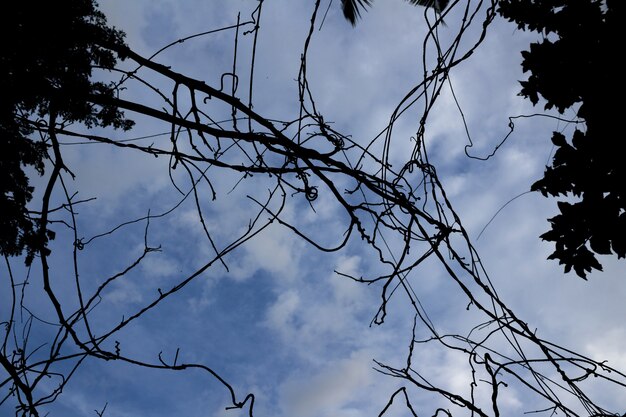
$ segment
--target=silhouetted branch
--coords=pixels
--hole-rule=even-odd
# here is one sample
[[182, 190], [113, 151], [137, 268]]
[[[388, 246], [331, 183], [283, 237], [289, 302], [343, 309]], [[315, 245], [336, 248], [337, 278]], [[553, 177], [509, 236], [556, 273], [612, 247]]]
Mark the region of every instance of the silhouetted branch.
[[[147, 58], [113, 38], [98, 39], [98, 46], [133, 63], [133, 70], [115, 69], [123, 77], [109, 91], [88, 91], [80, 97], [96, 112], [112, 108], [126, 110], [160, 124], [159, 133], [121, 141], [88, 130], [89, 125], [70, 127], [51, 103], [47, 121], [31, 115], [19, 118], [21, 124], [40, 136], [48, 148], [47, 161], [51, 167], [39, 210], [29, 213], [37, 221], [43, 298], [53, 314], [43, 320], [31, 313], [24, 297], [29, 279], [17, 283], [9, 259], [5, 257], [10, 294], [1, 296], [10, 305], [4, 325], [0, 363], [7, 375], [0, 383], [6, 393], [0, 402], [15, 402], [16, 414], [38, 416], [40, 407], [55, 401], [85, 360], [118, 361], [141, 368], [176, 371], [201, 371], [221, 385], [233, 409], [246, 410], [253, 417], [254, 394], [237, 395], [233, 386], [215, 366], [181, 361], [178, 347], [173, 360], [164, 359], [161, 352], [153, 363], [125, 354], [121, 332], [179, 293], [211, 268], [221, 264], [228, 271], [227, 257], [276, 223], [318, 251], [337, 252], [359, 241], [378, 258], [381, 270], [357, 277], [338, 270], [336, 274], [360, 283], [378, 285], [380, 300], [371, 323], [383, 326], [392, 297], [402, 293], [414, 311], [414, 324], [405, 364], [398, 368], [376, 360], [377, 371], [405, 383], [390, 396], [379, 417], [402, 399], [409, 415], [453, 416], [459, 410], [478, 416], [501, 416], [503, 393], [514, 384], [533, 397], [532, 412], [555, 413], [596, 416], [619, 415], [603, 409], [583, 382], [595, 379], [626, 389], [626, 374], [541, 337], [499, 297], [428, 156], [428, 122], [432, 109], [447, 85], [452, 93], [451, 72], [476, 52], [496, 16], [497, 0], [444, 2], [422, 43], [422, 79], [403, 96], [376, 137], [358, 140], [337, 130], [315, 103], [315, 87], [309, 82], [307, 68], [309, 47], [314, 43], [320, 0], [313, 4], [309, 29], [303, 45], [297, 82], [299, 107], [279, 121], [253, 108], [254, 78], [262, 0], [247, 21], [210, 30], [172, 42]], [[154, 158], [166, 157], [172, 189], [181, 194], [169, 208], [138, 215], [98, 229], [102, 231], [85, 238], [77, 214], [77, 205], [98, 204], [91, 198], [78, 200], [63, 175], [73, 175], [64, 158], [64, 146], [90, 143]], [[93, 319], [107, 293], [126, 280], [150, 256], [161, 250], [161, 245], [149, 244], [149, 224], [175, 215], [186, 202], [193, 206], [199, 233], [211, 254], [192, 270], [177, 273], [174, 282], [149, 288], [141, 302], [118, 314], [115, 322], [105, 324]], [[232, 29], [234, 37], [232, 67], [219, 77], [219, 86], [183, 74], [155, 60], [161, 52], [199, 36], [210, 35]], [[436, 261], [459, 292], [473, 322], [467, 332], [443, 334], [421, 301], [415, 278], [427, 260]], [[263, 181], [258, 195], [245, 194], [253, 207], [238, 234], [224, 238], [212, 231], [204, 199], [215, 200], [222, 197], [215, 172], [238, 175], [232, 190], [256, 177]], [[142, 248], [114, 272], [101, 272], [87, 283], [81, 276], [81, 252], [96, 242], [118, 239], [124, 232], [133, 237], [133, 226], [144, 222]], [[331, 244], [302, 228], [300, 223], [285, 216], [286, 208], [296, 200], [312, 206], [322, 194], [341, 209], [342, 228], [329, 231]], [[465, 357], [466, 392], [456, 392], [427, 372], [415, 357], [430, 346]], [[71, 279], [64, 283], [70, 291], [58, 291], [47, 242], [52, 239], [51, 224], [63, 224], [70, 240], [64, 247], [71, 248]], [[413, 148], [398, 168], [391, 164], [395, 124], [406, 111], [419, 109]], [[445, 47], [437, 35], [443, 19], [453, 9], [461, 15], [456, 35]], [[417, 409], [407, 386], [437, 396], [447, 407], [434, 406], [432, 411]], [[34, 320], [55, 334], [36, 349], [27, 344]], [[245, 34], [253, 34], [250, 67], [242, 70], [238, 58], [239, 45]], [[155, 96], [143, 103], [123, 95], [126, 84], [132, 82]], [[238, 80], [245, 77], [249, 80], [247, 97], [239, 97]], [[347, 16], [354, 22], [359, 13], [358, 2], [342, 2], [353, 9]], [[158, 136], [170, 138], [157, 145], [140, 142]], [[52, 381], [53, 389], [41, 389], [43, 379]], [[468, 126], [466, 153], [472, 144]], [[445, 307], [449, 300], [433, 300]], [[428, 6], [442, 3], [412, 2]], [[107, 404], [96, 415], [103, 417]], [[511, 133], [515, 118], [509, 118]], [[457, 110], [465, 117], [458, 101]]]

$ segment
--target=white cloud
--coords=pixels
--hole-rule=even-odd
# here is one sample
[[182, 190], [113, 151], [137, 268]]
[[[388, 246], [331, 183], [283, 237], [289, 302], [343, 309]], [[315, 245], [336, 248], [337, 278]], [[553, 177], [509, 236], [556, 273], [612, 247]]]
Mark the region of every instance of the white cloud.
[[363, 398], [362, 393], [369, 390], [375, 376], [371, 366], [370, 352], [356, 352], [349, 357], [338, 361], [328, 362], [313, 374], [304, 376], [299, 373], [295, 373], [283, 383], [280, 389], [280, 398], [284, 416], [314, 417], [332, 415], [348, 417], [362, 411], [362, 406], [356, 406]]
[[182, 272], [178, 263], [175, 259], [155, 253], [148, 257], [140, 264], [143, 271], [148, 277], [155, 278], [162, 278], [171, 276]]
[[[337, 275], [333, 275], [329, 279], [334, 299], [345, 308], [362, 308], [363, 301], [367, 296], [364, 286], [345, 277]], [[358, 278], [362, 274], [361, 265], [361, 260], [359, 256], [340, 256], [338, 260], [335, 269], [337, 272]]]
[[115, 304], [122, 305], [141, 303], [144, 299], [144, 294], [143, 289], [139, 287], [134, 283], [127, 280], [122, 280], [115, 283], [110, 291], [105, 294], [105, 299]]
[[269, 326], [279, 329], [291, 324], [294, 319], [295, 314], [300, 304], [300, 298], [295, 290], [291, 290], [279, 295], [277, 301], [268, 309], [267, 319]]

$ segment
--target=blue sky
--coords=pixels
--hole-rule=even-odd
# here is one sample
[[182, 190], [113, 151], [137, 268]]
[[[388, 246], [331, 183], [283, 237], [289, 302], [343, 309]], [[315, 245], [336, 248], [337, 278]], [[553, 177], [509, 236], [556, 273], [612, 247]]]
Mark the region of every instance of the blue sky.
[[[226, 268], [217, 261], [181, 291], [107, 343], [118, 341], [124, 354], [155, 362], [160, 351], [170, 361], [179, 347], [179, 360], [206, 364], [232, 384], [241, 400], [249, 392], [256, 394], [255, 416], [304, 417], [377, 415], [401, 382], [375, 372], [373, 358], [400, 368], [405, 361], [414, 317], [406, 298], [399, 291], [390, 304], [387, 322], [382, 326], [369, 326], [380, 304], [380, 286], [358, 284], [333, 273], [334, 269], [357, 275], [374, 275], [383, 270], [375, 254], [356, 238], [338, 253], [321, 253], [275, 222], [256, 237], [225, 257]], [[552, 248], [537, 237], [549, 228], [546, 219], [555, 214], [555, 202], [532, 193], [521, 196], [492, 218], [508, 200], [523, 193], [540, 177], [552, 151], [551, 131], [572, 128], [549, 118], [517, 119], [515, 132], [492, 159], [480, 162], [463, 154], [468, 141], [459, 112], [447, 87], [429, 117], [426, 141], [429, 155], [501, 298], [543, 336], [626, 371], [626, 330], [622, 324], [626, 312], [623, 262], [603, 256], [604, 272], [593, 272], [586, 283], [546, 259]], [[420, 80], [422, 39], [426, 32], [423, 11], [402, 1], [380, 1], [352, 28], [342, 17], [338, 0], [332, 3], [322, 28], [314, 34], [306, 69], [317, 106], [334, 128], [366, 144], [385, 127], [398, 101]], [[245, 412], [223, 410], [229, 400], [228, 392], [208, 375], [196, 371], [158, 372], [113, 362], [86, 361], [49, 411], [49, 416], [93, 416], [107, 404], [105, 416], [239, 416]], [[98, 144], [65, 146], [66, 162], [78, 176], [67, 184], [84, 198], [98, 197], [80, 208], [80, 236], [93, 237], [124, 221], [167, 211], [183, 199], [170, 182], [167, 160]], [[508, 117], [539, 112], [517, 95], [522, 74], [520, 52], [533, 38], [498, 20], [475, 55], [452, 72], [451, 79], [474, 143], [471, 155], [487, 156], [508, 132]], [[107, 329], [157, 295], [209, 262], [215, 255], [199, 225], [194, 202], [187, 198], [172, 215], [150, 220], [148, 245], [162, 247], [107, 291], [92, 315], [92, 323]], [[299, 60], [312, 9], [312, 1], [265, 0], [258, 42], [255, 71], [254, 110], [270, 118], [291, 119], [297, 116]], [[145, 56], [182, 37], [236, 23], [238, 10], [246, 21], [257, 1], [102, 0], [100, 5], [111, 24], [126, 32], [128, 45]], [[219, 247], [225, 247], [245, 229], [259, 208], [248, 196], [265, 199], [273, 182], [261, 174], [240, 183], [241, 175], [212, 168], [207, 172], [219, 198], [211, 202], [208, 186], [200, 189], [207, 229]], [[465, 309], [467, 303], [439, 264], [431, 260], [412, 273], [411, 281], [435, 325], [441, 330], [470, 329], [481, 319]], [[231, 69], [234, 31], [223, 31], [177, 44], [154, 59], [177, 71], [219, 86], [221, 74]], [[80, 267], [84, 288], [91, 289], [132, 262], [143, 252], [145, 220], [92, 241], [81, 254]], [[347, 219], [329, 193], [320, 193], [312, 208], [299, 196], [288, 198], [282, 217], [331, 247], [342, 240]], [[416, 354], [415, 363], [434, 380], [465, 393], [469, 389], [466, 359], [440, 349], [426, 348]], [[399, 163], [410, 154], [422, 107], [418, 102], [395, 123], [390, 160]], [[58, 292], [73, 304], [70, 236], [59, 233], [51, 260]], [[503, 390], [502, 410], [511, 417], [539, 407], [519, 385]], [[139, 123], [130, 133], [107, 132], [116, 140], [166, 133], [168, 126], [128, 114]], [[240, 35], [238, 55], [241, 92], [246, 89], [253, 37]], [[441, 402], [434, 397], [411, 390], [418, 415], [432, 415]], [[626, 394], [591, 386], [607, 407], [626, 408]], [[444, 41], [457, 33], [460, 12], [452, 12], [439, 32]], [[26, 301], [42, 317], [52, 312], [33, 290]], [[129, 84], [128, 97], [149, 102], [155, 98], [138, 84]], [[36, 323], [33, 332], [42, 344], [51, 336], [46, 326]], [[189, 183], [181, 169], [171, 173], [180, 189], [189, 190]], [[143, 142], [166, 143], [168, 136], [156, 136]], [[0, 405], [0, 415], [9, 415], [12, 404]], [[404, 416], [399, 406], [386, 415]], [[403, 243], [390, 236], [391, 249]], [[469, 43], [477, 34], [469, 31]]]

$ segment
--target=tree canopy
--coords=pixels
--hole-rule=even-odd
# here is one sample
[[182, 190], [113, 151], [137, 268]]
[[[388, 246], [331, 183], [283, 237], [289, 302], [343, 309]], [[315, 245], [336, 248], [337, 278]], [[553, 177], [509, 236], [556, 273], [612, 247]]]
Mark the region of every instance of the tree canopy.
[[534, 31], [544, 34], [542, 42], [531, 43], [529, 51], [523, 51], [523, 70], [531, 74], [522, 84], [521, 94], [536, 104], [543, 97], [546, 109], [556, 108], [559, 112], [574, 111], [586, 128], [577, 128], [569, 142], [561, 132], [553, 132], [552, 141], [556, 149], [551, 166], [547, 167], [543, 178], [534, 183], [531, 189], [555, 197], [571, 195], [577, 199], [558, 202], [560, 214], [550, 219], [551, 229], [540, 237], [555, 244], [556, 250], [549, 256], [565, 266], [565, 273], [573, 269], [583, 279], [593, 268], [601, 270], [602, 266], [594, 254], [615, 254], [619, 258], [626, 257], [626, 172], [622, 140], [618, 137], [619, 107], [614, 96], [620, 95], [621, 71], [615, 60], [615, 53], [620, 50], [623, 34], [624, 2], [591, 0], [504, 0], [499, 2], [499, 14], [516, 23], [520, 29]]
[[10, 12], [3, 13], [0, 19], [0, 89], [2, 93], [0, 112], [0, 169], [2, 176], [0, 183], [0, 254], [16, 256], [27, 250], [26, 262], [30, 263], [37, 252], [45, 248], [47, 240], [55, 234], [47, 230], [40, 230], [37, 214], [30, 211], [27, 206], [32, 197], [33, 189], [29, 184], [28, 174], [23, 170], [28, 167], [43, 175], [46, 155], [50, 150], [49, 144], [30, 136], [35, 132], [29, 117], [35, 116], [52, 125], [57, 119], [66, 124], [83, 123], [87, 128], [112, 126], [129, 130], [132, 124], [116, 106], [95, 106], [87, 100], [88, 95], [95, 93], [110, 97], [114, 96], [115, 86], [92, 80], [93, 69], [111, 70], [117, 63], [116, 54], [100, 46], [103, 42], [123, 44], [123, 33], [107, 26], [105, 17], [96, 7], [93, 0], [74, 0], [58, 3], [41, 1], [35, 2], [19, 2], [13, 5]]

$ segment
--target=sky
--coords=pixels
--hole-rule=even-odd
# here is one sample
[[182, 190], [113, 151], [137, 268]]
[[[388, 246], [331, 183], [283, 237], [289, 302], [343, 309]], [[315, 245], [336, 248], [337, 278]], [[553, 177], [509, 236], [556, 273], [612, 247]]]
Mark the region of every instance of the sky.
[[[322, 253], [276, 222], [202, 273], [186, 287], [115, 337], [125, 355], [156, 362], [160, 353], [165, 361], [178, 360], [205, 364], [231, 383], [239, 399], [255, 393], [255, 416], [300, 417], [377, 416], [402, 381], [376, 372], [374, 359], [401, 368], [406, 361], [414, 314], [405, 296], [394, 294], [384, 326], [370, 325], [380, 305], [380, 286], [359, 284], [336, 274], [335, 270], [360, 276], [382, 271], [379, 261], [357, 238], [336, 253]], [[485, 161], [466, 157], [469, 131], [473, 145], [468, 152], [478, 157], [489, 155], [508, 133], [509, 117], [542, 112], [517, 95], [522, 74], [520, 53], [535, 37], [496, 19], [476, 53], [451, 73], [450, 81], [464, 114], [460, 114], [448, 85], [428, 118], [426, 146], [449, 198], [469, 234], [501, 298], [541, 336], [626, 371], [626, 352], [624, 262], [601, 256], [605, 271], [591, 273], [587, 282], [564, 272], [556, 262], [546, 260], [552, 247], [538, 238], [549, 226], [546, 219], [556, 214], [556, 201], [526, 191], [540, 178], [553, 150], [549, 138], [553, 129], [572, 133], [571, 127], [554, 119], [542, 117], [515, 119], [515, 131], [492, 158]], [[322, 1], [323, 26], [318, 21], [309, 51], [307, 72], [318, 109], [335, 129], [365, 145], [384, 128], [400, 99], [421, 80], [423, 39], [427, 29], [423, 10], [400, 0], [376, 2], [354, 28], [344, 20], [338, 1]], [[79, 206], [80, 236], [92, 239], [81, 253], [80, 274], [84, 290], [92, 291], [104, 280], [132, 263], [142, 253], [147, 222], [136, 222], [100, 237], [119, 223], [170, 210], [183, 199], [172, 183], [186, 191], [190, 184], [181, 170], [168, 172], [168, 160], [99, 144], [77, 145], [65, 137], [64, 158], [77, 177], [65, 184], [83, 198], [98, 198]], [[113, 361], [86, 361], [47, 412], [50, 417], [94, 416], [106, 406], [106, 417], [152, 416], [240, 416], [247, 411], [228, 410], [230, 395], [214, 378], [196, 369], [180, 372], [148, 370]], [[204, 236], [193, 200], [185, 199], [172, 214], [149, 221], [148, 246], [160, 247], [106, 292], [92, 316], [93, 325], [107, 328], [150, 301], [164, 289], [206, 264], [215, 254]], [[300, 57], [313, 8], [312, 1], [265, 0], [255, 57], [254, 110], [271, 119], [297, 118]], [[250, 0], [209, 1], [191, 0], [100, 0], [100, 6], [110, 24], [124, 31], [130, 47], [147, 57], [177, 39], [227, 26], [248, 19], [258, 2]], [[260, 175], [241, 181], [241, 175], [212, 168], [208, 173], [218, 197], [212, 202], [208, 186], [200, 189], [207, 230], [219, 247], [224, 247], [244, 230], [259, 206], [247, 196], [265, 199], [272, 182]], [[153, 58], [171, 69], [218, 86], [232, 68], [234, 30], [224, 30], [179, 43]], [[468, 329], [479, 324], [439, 263], [433, 261], [416, 268], [410, 279], [429, 316], [440, 330]], [[347, 221], [331, 195], [322, 192], [312, 205], [297, 197], [289, 198], [282, 217], [329, 246], [341, 242]], [[440, 349], [426, 348], [415, 353], [414, 363], [434, 380], [463, 393], [469, 389], [466, 358]], [[69, 306], [76, 302], [72, 289], [71, 235], [60, 229], [50, 258], [56, 287]], [[390, 159], [399, 164], [411, 151], [422, 108], [419, 103], [404, 113], [394, 126]], [[511, 384], [502, 394], [502, 413], [513, 417], [542, 407], [520, 385]], [[99, 132], [117, 140], [162, 134], [168, 126], [128, 113], [138, 123], [131, 132]], [[240, 34], [237, 59], [241, 95], [246, 98], [253, 36]], [[592, 385], [590, 389], [607, 408], [626, 410], [626, 393]], [[432, 415], [442, 403], [436, 397], [410, 390], [418, 415]], [[461, 19], [458, 6], [439, 30], [444, 43], [457, 33]], [[124, 95], [150, 103], [156, 96], [142, 85], [130, 83]], [[25, 300], [32, 310], [44, 317], [52, 312], [33, 289]], [[49, 326], [35, 322], [31, 331], [34, 345], [47, 343], [52, 334]], [[407, 415], [397, 403], [386, 416]], [[142, 143], [164, 143], [167, 135], [147, 138]], [[13, 403], [0, 405], [0, 416], [9, 415]], [[467, 33], [467, 46], [477, 36], [474, 28]], [[389, 235], [391, 250], [402, 243]], [[19, 275], [25, 273], [17, 261], [12, 265]], [[35, 267], [31, 273], [35, 285], [39, 274]]]

